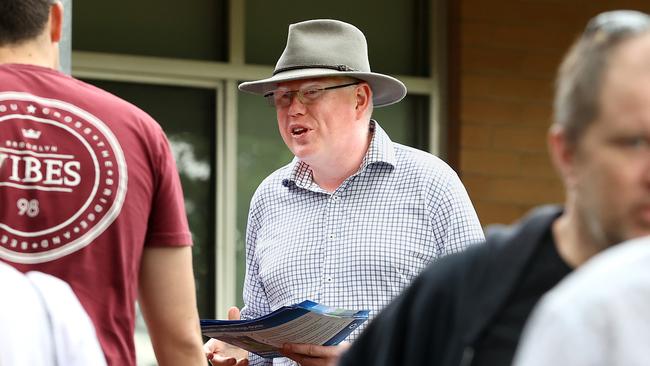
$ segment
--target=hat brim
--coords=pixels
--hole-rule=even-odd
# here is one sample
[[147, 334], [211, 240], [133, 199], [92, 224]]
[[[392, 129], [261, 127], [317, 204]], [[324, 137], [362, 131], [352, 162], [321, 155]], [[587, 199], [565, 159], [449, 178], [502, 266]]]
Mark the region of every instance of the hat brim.
[[305, 68], [281, 72], [269, 78], [255, 81], [244, 82], [239, 85], [239, 90], [253, 94], [262, 95], [277, 88], [278, 83], [289, 81], [314, 78], [329, 77], [349, 77], [365, 81], [369, 84], [373, 94], [373, 104], [376, 108], [396, 103], [405, 97], [407, 90], [406, 86], [399, 80], [389, 76], [377, 73], [367, 72], [343, 71], [336, 71], [331, 69], [311, 68]]

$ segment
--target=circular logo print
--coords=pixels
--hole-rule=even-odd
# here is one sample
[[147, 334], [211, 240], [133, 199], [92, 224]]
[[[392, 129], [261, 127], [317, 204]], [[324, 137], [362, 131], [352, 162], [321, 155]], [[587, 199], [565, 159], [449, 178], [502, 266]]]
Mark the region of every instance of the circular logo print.
[[123, 152], [116, 138], [102, 121], [82, 109], [61, 101], [36, 97], [29, 94], [0, 92], [0, 209], [0, 258], [17, 263], [39, 263], [54, 260], [87, 246], [113, 222], [120, 212], [126, 192], [127, 174]]

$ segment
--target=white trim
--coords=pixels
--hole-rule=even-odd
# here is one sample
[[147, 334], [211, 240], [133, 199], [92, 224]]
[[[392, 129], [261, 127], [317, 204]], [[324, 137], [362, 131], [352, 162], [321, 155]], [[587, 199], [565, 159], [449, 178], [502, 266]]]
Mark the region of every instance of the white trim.
[[431, 13], [430, 36], [430, 59], [431, 77], [429, 84], [429, 152], [443, 159], [446, 159], [446, 140], [443, 138], [446, 134], [447, 112], [447, 94], [446, 61], [446, 19], [447, 9], [445, 0], [430, 0]]
[[215, 313], [218, 318], [226, 319], [228, 307], [237, 306], [236, 280], [237, 266], [236, 259], [236, 230], [237, 226], [236, 187], [237, 171], [236, 167], [237, 159], [237, 127], [236, 123], [237, 113], [236, 82], [231, 81], [225, 83], [225, 87], [218, 90], [217, 101], [216, 157], [217, 164], [216, 175], [216, 190], [217, 210], [215, 232], [216, 243], [215, 258], [216, 275], [215, 288]]
[[[230, 11], [229, 20], [230, 48], [229, 52], [230, 64], [214, 65], [204, 65], [211, 68], [214, 74], [220, 74], [226, 65], [233, 72], [221, 75], [219, 79], [226, 86], [220, 89], [217, 106], [218, 126], [216, 137], [217, 185], [216, 189], [217, 195], [216, 237], [215, 264], [216, 268], [215, 273], [215, 313], [217, 318], [226, 319], [229, 307], [237, 305], [237, 263], [236, 259], [237, 245], [237, 134], [237, 88], [238, 80], [232, 77], [238, 74], [231, 69], [242, 68], [245, 56], [244, 37], [245, 28], [244, 1], [228, 1]], [[259, 69], [260, 73], [268, 71]]]
[[[252, 80], [267, 78], [274, 71], [272, 66], [230, 64], [222, 62], [200, 61], [142, 56], [125, 55], [80, 51], [73, 51], [73, 74], [78, 77], [107, 80], [141, 82], [184, 86], [207, 87], [213, 87], [223, 80], [235, 81]], [[394, 77], [404, 82], [410, 94], [425, 95], [431, 94], [435, 79], [431, 78], [398, 75]]]
[[236, 306], [238, 297], [236, 280], [237, 276], [236, 249], [237, 221], [237, 81], [227, 81], [223, 92], [223, 101], [218, 108], [220, 117], [219, 130], [217, 140], [217, 160], [219, 165], [217, 171], [217, 203], [217, 228], [216, 273], [216, 292], [215, 313], [220, 318], [226, 319], [228, 307]]

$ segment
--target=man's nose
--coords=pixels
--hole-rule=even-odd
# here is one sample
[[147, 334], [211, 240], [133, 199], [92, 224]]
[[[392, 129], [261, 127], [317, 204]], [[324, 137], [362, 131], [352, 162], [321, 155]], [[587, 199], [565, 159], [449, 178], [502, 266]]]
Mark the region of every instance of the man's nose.
[[291, 115], [300, 114], [304, 112], [305, 106], [300, 99], [298, 95], [298, 93], [294, 93], [289, 97], [291, 98], [289, 103], [288, 110], [289, 114]]
[[646, 150], [643, 155], [642, 161], [639, 161], [640, 167], [639, 166], [640, 171], [639, 175], [644, 185], [648, 188], [646, 189], [650, 190], [650, 149], [646, 149]]

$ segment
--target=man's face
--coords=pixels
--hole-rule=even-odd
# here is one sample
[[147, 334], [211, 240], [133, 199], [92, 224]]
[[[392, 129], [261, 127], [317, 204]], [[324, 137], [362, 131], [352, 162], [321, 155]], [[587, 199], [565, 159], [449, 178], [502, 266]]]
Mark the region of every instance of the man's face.
[[650, 234], [650, 35], [624, 42], [611, 59], [609, 68], [603, 80], [599, 115], [577, 143], [574, 162], [574, 189], [577, 211], [596, 244], [606, 247], [628, 239]]
[[[301, 102], [295, 93], [289, 105], [276, 107], [279, 130], [284, 142], [295, 156], [310, 165], [331, 161], [337, 157], [344, 158], [347, 152], [351, 151], [360, 143], [365, 143], [368, 132], [368, 126], [356, 122], [357, 118], [355, 93], [356, 85], [324, 91], [315, 99]], [[278, 84], [278, 90], [295, 91], [349, 84], [349, 80], [338, 78], [321, 78], [292, 81]]]

